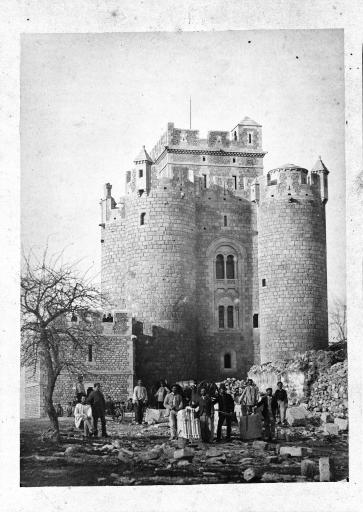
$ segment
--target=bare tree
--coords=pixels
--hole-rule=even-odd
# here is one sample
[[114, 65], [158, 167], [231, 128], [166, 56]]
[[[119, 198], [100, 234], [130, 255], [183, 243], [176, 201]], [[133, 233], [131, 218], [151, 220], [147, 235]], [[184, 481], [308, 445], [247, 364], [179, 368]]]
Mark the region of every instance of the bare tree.
[[332, 342], [347, 342], [347, 323], [346, 314], [347, 306], [342, 300], [338, 299], [334, 299], [332, 306], [329, 310], [329, 319], [330, 337]]
[[78, 275], [74, 265], [68, 265], [61, 262], [62, 256], [54, 257], [48, 257], [46, 249], [40, 262], [32, 253], [23, 257], [23, 266], [21, 278], [21, 362], [23, 366], [32, 368], [34, 373], [40, 364], [44, 365], [46, 376], [45, 399], [45, 408], [55, 432], [55, 437], [59, 440], [59, 427], [57, 415], [53, 403], [53, 393], [57, 379], [62, 371], [68, 370], [73, 373], [85, 372], [85, 351], [89, 344], [95, 345], [100, 344], [102, 337], [102, 330], [98, 312], [104, 302], [99, 291], [85, 275]]

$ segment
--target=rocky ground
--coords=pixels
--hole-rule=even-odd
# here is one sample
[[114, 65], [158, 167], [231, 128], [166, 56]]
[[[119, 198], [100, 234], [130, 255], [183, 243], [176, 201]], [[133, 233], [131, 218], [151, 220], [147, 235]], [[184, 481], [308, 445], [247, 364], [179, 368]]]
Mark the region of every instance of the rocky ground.
[[312, 421], [302, 426], [291, 426], [279, 429], [277, 442], [267, 443], [260, 441], [243, 442], [239, 438], [236, 424], [233, 429], [231, 442], [217, 444], [189, 443], [185, 446], [181, 441], [169, 441], [167, 423], [140, 426], [131, 424], [131, 418], [126, 418], [122, 424], [109, 420], [107, 426], [110, 438], [84, 441], [78, 430], [73, 427], [73, 418], [60, 418], [62, 443], [55, 443], [47, 434], [48, 420], [21, 420], [21, 486], [136, 485], [201, 484], [267, 482], [298, 482], [326, 480], [345, 481], [348, 476], [348, 432], [330, 433], [325, 425]]

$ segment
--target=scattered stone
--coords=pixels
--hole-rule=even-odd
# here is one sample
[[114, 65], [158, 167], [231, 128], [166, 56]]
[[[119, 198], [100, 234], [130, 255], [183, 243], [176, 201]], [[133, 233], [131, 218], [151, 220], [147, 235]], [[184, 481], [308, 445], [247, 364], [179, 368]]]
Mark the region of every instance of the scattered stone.
[[193, 448], [183, 448], [183, 449], [179, 449], [174, 451], [174, 458], [177, 459], [191, 459], [193, 458], [195, 453]]
[[272, 463], [278, 463], [279, 459], [277, 456], [269, 456], [269, 458], [268, 456], [266, 460], [268, 464]]
[[207, 449], [205, 456], [206, 454], [206, 457], [216, 457], [222, 453], [216, 448], [214, 447]]
[[295, 475], [285, 474], [281, 474], [270, 472], [264, 472], [261, 478], [261, 481], [266, 483], [269, 482], [291, 482], [296, 481], [297, 477]]
[[206, 465], [210, 465], [212, 466], [219, 465], [219, 466], [223, 465], [223, 463], [221, 459], [217, 458], [210, 458], [206, 460]]
[[118, 456], [118, 460], [121, 462], [126, 464], [130, 462], [131, 458], [123, 453], [122, 451], [119, 451]]
[[322, 412], [320, 418], [322, 423], [333, 423], [334, 420], [330, 413], [326, 412]]
[[320, 482], [325, 482], [334, 481], [335, 475], [334, 462], [331, 458], [327, 457], [323, 457], [319, 459], [319, 478]]
[[187, 443], [187, 439], [183, 438], [184, 437], [179, 437], [177, 441], [177, 444], [178, 448], [182, 449], [182, 448], [186, 447]]
[[111, 473], [110, 476], [112, 478], [120, 478], [120, 475], [116, 473]]
[[308, 459], [305, 459], [301, 461], [301, 476], [304, 476], [308, 478], [314, 478], [314, 477], [317, 472], [317, 467], [316, 463], [312, 460]]
[[254, 442], [253, 440], [252, 447], [254, 449], [263, 450], [267, 449], [268, 443], [264, 441], [259, 440], [255, 440]]
[[259, 469], [251, 467], [248, 467], [243, 473], [243, 477], [245, 481], [249, 482], [257, 480], [261, 477], [261, 473]]
[[107, 444], [103, 446], [100, 449], [100, 451], [112, 450], [116, 449], [113, 444]]
[[346, 431], [348, 428], [348, 421], [347, 419], [339, 418], [335, 418], [334, 423], [338, 426], [338, 430], [341, 431]]
[[302, 457], [306, 455], [308, 451], [307, 448], [303, 447], [286, 446], [282, 446], [280, 449], [280, 455], [289, 455], [292, 457]]
[[75, 454], [80, 452], [82, 449], [80, 446], [76, 445], [72, 445], [68, 447], [67, 447], [64, 453], [65, 456], [71, 456]]
[[192, 464], [187, 460], [180, 460], [177, 462], [177, 466], [180, 467], [190, 466], [188, 465]]
[[295, 407], [288, 407], [287, 411], [286, 412], [286, 419], [290, 426], [302, 426], [306, 425], [307, 421], [308, 413], [305, 407], [299, 406]]
[[326, 434], [333, 435], [338, 435], [339, 431], [339, 428], [337, 424], [333, 423], [326, 423], [324, 426], [324, 431]]
[[211, 464], [217, 462], [226, 462], [226, 455], [224, 454], [220, 454], [220, 455], [216, 457], [212, 457], [208, 458], [206, 462], [207, 464]]
[[247, 465], [253, 463], [254, 458], [253, 460], [253, 458], [246, 457], [248, 458], [243, 458], [238, 462], [242, 465]]
[[97, 482], [100, 483], [107, 481], [106, 480], [106, 478], [104, 477], [99, 477], [98, 479], [97, 477]]

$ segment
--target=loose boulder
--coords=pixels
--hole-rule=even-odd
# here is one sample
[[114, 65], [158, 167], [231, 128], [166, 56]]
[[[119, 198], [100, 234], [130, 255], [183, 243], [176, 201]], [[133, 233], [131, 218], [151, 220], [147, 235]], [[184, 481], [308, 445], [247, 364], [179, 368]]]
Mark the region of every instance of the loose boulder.
[[331, 458], [327, 457], [323, 457], [319, 459], [319, 478], [320, 482], [325, 482], [334, 481], [335, 475], [334, 461]]
[[304, 426], [306, 425], [309, 414], [305, 407], [299, 406], [295, 406], [297, 407], [288, 407], [286, 413], [286, 419], [290, 426]]
[[193, 449], [191, 448], [182, 448], [184, 449], [179, 449], [174, 451], [174, 456], [173, 454], [174, 459], [191, 459], [193, 458], [195, 453]]
[[261, 478], [261, 472], [258, 468], [250, 467], [243, 472], [243, 476], [244, 480], [248, 482], [252, 482], [257, 480]]
[[304, 476], [308, 478], [313, 479], [315, 475], [317, 472], [317, 467], [316, 463], [312, 460], [308, 459], [305, 459], [301, 461], [301, 476]]

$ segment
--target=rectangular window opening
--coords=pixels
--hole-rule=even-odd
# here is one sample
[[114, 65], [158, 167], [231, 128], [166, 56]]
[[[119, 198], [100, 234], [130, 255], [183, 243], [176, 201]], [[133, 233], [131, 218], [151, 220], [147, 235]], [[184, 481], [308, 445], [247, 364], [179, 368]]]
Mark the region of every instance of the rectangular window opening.
[[262, 287], [265, 287], [266, 285], [266, 279], [262, 279]]
[[207, 188], [207, 176], [206, 174], [202, 174], [203, 180], [203, 184], [204, 188]]
[[237, 190], [237, 176], [233, 175], [232, 177], [234, 181], [234, 189]]
[[233, 328], [234, 326], [234, 321], [233, 306], [228, 306], [227, 309], [227, 327], [229, 328]]
[[142, 212], [140, 216], [140, 225], [144, 225], [145, 223], [145, 217], [146, 213], [144, 212]]
[[139, 177], [142, 178], [143, 176], [143, 169], [140, 169], [139, 172]]
[[224, 328], [224, 306], [219, 306], [218, 309], [219, 327], [220, 328]]
[[224, 215], [224, 227], [228, 226], [227, 225], [227, 217], [228, 216]]
[[259, 326], [258, 314], [254, 314], [253, 317], [253, 328], [258, 328]]
[[250, 132], [248, 135], [248, 141], [251, 145], [252, 141], [252, 136]]
[[92, 362], [93, 360], [93, 347], [92, 345], [88, 345], [88, 362]]

